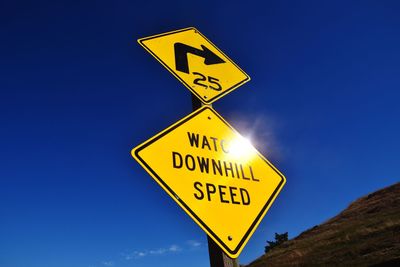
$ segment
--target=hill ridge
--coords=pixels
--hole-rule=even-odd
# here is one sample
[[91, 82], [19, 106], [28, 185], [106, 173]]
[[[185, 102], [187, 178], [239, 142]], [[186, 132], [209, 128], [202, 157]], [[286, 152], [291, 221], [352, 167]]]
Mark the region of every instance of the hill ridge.
[[296, 237], [273, 249], [245, 267], [269, 267], [278, 266], [282, 267], [301, 266], [390, 266], [395, 263], [400, 264], [400, 182], [354, 200], [348, 207], [332, 218], [303, 232]]

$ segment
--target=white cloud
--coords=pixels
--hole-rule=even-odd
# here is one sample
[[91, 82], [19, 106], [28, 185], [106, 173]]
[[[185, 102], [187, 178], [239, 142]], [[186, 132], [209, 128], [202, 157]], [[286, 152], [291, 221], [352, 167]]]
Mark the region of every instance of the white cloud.
[[134, 251], [133, 253], [129, 254], [127, 254], [125, 258], [128, 260], [133, 259], [142, 258], [148, 255], [150, 253], [146, 251]]
[[135, 252], [135, 255], [138, 257], [143, 257], [147, 255], [149, 253], [145, 252]]
[[142, 258], [148, 255], [150, 253], [146, 251], [135, 251], [131, 253], [121, 253], [122, 256], [125, 260], [129, 260]]
[[165, 248], [161, 248], [148, 250], [139, 251], [135, 251], [131, 253], [123, 253], [121, 254], [125, 260], [139, 259], [148, 256], [157, 256], [164, 255], [168, 253], [177, 253], [183, 250], [180, 246], [174, 244]]
[[114, 262], [112, 261], [104, 261], [101, 263], [105, 266], [114, 266]]
[[201, 247], [202, 244], [200, 244], [202, 243], [196, 240], [189, 240], [185, 243], [187, 243], [189, 247], [193, 249], [193, 248], [197, 248]]
[[156, 250], [151, 250], [148, 252], [152, 255], [161, 255], [167, 252], [167, 249], [163, 248], [160, 248]]
[[178, 252], [182, 251], [182, 248], [177, 245], [171, 245], [168, 250], [170, 252]]

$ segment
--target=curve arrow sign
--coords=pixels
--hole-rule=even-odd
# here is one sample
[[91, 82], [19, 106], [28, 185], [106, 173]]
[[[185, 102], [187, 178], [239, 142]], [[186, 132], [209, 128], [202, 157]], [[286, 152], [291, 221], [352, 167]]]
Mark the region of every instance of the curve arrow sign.
[[189, 73], [189, 68], [187, 55], [188, 53], [199, 56], [204, 58], [204, 64], [207, 65], [211, 65], [216, 64], [225, 63], [225, 61], [215, 54], [205, 46], [201, 45], [202, 50], [179, 42], [174, 43], [175, 59], [175, 66], [177, 71], [179, 71], [190, 74]]

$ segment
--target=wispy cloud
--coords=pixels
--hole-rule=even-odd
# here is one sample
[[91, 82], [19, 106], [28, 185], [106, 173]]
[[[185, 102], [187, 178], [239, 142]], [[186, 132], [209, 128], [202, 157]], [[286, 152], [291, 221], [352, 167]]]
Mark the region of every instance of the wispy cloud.
[[155, 250], [150, 250], [148, 254], [153, 255], [161, 255], [166, 253], [167, 251], [168, 250], [164, 248], [160, 248]]
[[171, 245], [168, 249], [168, 251], [174, 253], [182, 251], [182, 248], [177, 245]]
[[[171, 245], [155, 249], [137, 250], [131, 251], [127, 250], [120, 254], [119, 258], [112, 261], [113, 260], [101, 261], [101, 266], [109, 267], [113, 267], [119, 265], [123, 262], [133, 260], [138, 260], [147, 257], [155, 257], [160, 256], [171, 255], [184, 252], [190, 252], [199, 249], [203, 247], [202, 243], [196, 240], [187, 240], [180, 245], [176, 244], [171, 244]], [[100, 266], [99, 264], [95, 266]]]
[[149, 256], [159, 256], [168, 254], [179, 253], [183, 251], [185, 249], [178, 245], [174, 244], [170, 245], [170, 246], [162, 248], [145, 250], [138, 251], [134, 251], [131, 253], [122, 253], [123, 258], [126, 260], [138, 259], [143, 258]]
[[202, 243], [196, 240], [189, 240], [185, 243], [189, 246], [189, 248], [193, 249], [200, 248], [202, 245]]

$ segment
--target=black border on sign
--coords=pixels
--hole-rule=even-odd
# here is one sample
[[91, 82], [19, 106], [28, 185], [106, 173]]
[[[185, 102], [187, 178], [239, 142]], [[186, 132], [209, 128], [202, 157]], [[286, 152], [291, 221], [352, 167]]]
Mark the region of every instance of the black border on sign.
[[140, 156], [139, 153], [148, 146], [180, 126], [194, 117], [198, 115], [208, 109], [223, 122], [227, 126], [236, 133], [240, 135], [234, 128], [230, 125], [213, 109], [207, 106], [204, 106], [190, 114], [160, 134], [152, 138], [135, 148], [134, 149], [134, 153], [136, 157], [151, 174], [156, 178], [158, 182], [162, 184], [172, 196], [178, 196], [173, 199], [181, 204], [186, 210], [189, 213], [194, 217], [198, 224], [207, 229], [208, 233], [224, 247], [226, 251], [230, 252], [232, 255], [236, 255], [253, 230], [256, 225], [262, 218], [262, 216], [270, 204], [282, 187], [285, 181], [285, 179], [282, 174], [256, 150], [257, 154], [282, 178], [280, 182], [259, 213], [247, 231], [234, 250], [229, 249], [225, 243], [225, 242], [220, 239], [186, 204], [179, 197], [163, 180]]
[[[194, 94], [205, 104], [209, 104], [229, 93], [241, 85], [245, 83], [250, 80], [250, 77], [236, 64], [217, 47], [194, 27], [190, 27], [183, 29], [164, 33], [148, 37], [138, 39], [138, 42], [151, 54], [166, 68], [179, 80]], [[181, 32], [192, 30], [201, 35], [206, 41], [223, 55], [238, 69], [244, 74], [246, 78], [238, 83], [232, 86], [221, 93], [208, 100], [204, 100], [196, 91], [192, 89], [190, 85], [183, 80], [177, 73], [176, 71], [172, 69], [145, 45], [144, 42], [145, 41], [165, 36]]]

